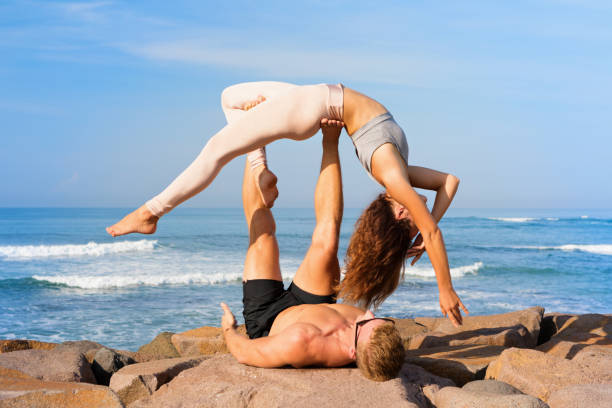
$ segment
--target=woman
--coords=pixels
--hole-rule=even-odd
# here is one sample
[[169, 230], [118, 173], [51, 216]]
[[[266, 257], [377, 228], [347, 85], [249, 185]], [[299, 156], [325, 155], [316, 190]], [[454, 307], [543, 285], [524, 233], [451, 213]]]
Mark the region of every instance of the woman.
[[[235, 85], [223, 91], [222, 104], [229, 123], [209, 140], [197, 158], [161, 193], [111, 227], [106, 229], [113, 237], [134, 232], [149, 234], [154, 232], [159, 217], [207, 187], [225, 164], [237, 156], [247, 153], [256, 177], [265, 203], [271, 206], [276, 196], [274, 175], [266, 168], [264, 146], [278, 139], [304, 140], [314, 135], [323, 123], [343, 123], [356, 148], [357, 155], [368, 173], [387, 190], [387, 196], [379, 197], [366, 211], [358, 223], [357, 234], [366, 231], [372, 232], [362, 238], [354, 235], [347, 256], [347, 270], [345, 279], [339, 288], [339, 294], [346, 299], [361, 302], [364, 306], [379, 305], [397, 286], [405, 257], [414, 256], [416, 261], [426, 249], [437, 276], [441, 310], [456, 325], [462, 322], [460, 308], [467, 312], [453, 288], [442, 234], [437, 224], [453, 199], [459, 180], [450, 175], [408, 165], [408, 147], [404, 133], [384, 106], [375, 100], [342, 85], [313, 85], [299, 86], [277, 82], [256, 82]], [[414, 187], [434, 189], [438, 191], [431, 215]], [[389, 236], [394, 239], [385, 246], [376, 245], [366, 251], [362, 248], [369, 243], [379, 243]], [[372, 254], [372, 248], [378, 251], [373, 258], [381, 262], [375, 265], [362, 258]], [[380, 229], [379, 220], [385, 218], [388, 229]], [[419, 234], [410, 249], [410, 241], [419, 230]], [[352, 262], [356, 258], [363, 262]]]

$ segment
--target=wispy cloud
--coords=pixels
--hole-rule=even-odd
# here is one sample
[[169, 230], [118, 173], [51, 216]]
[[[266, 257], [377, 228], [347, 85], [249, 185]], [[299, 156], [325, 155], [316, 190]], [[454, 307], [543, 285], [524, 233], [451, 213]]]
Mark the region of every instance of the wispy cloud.
[[[407, 83], [415, 85], [422, 81], [424, 76], [435, 76], [445, 64], [440, 61], [421, 59], [409, 56], [367, 53], [359, 54], [347, 51], [299, 49], [295, 47], [291, 48], [271, 48], [249, 44], [241, 47], [234, 45], [238, 42], [226, 37], [226, 44], [219, 45], [219, 41], [202, 40], [184, 40], [153, 42], [142, 44], [121, 44], [117, 46], [127, 53], [152, 60], [219, 67], [248, 71], [273, 77], [294, 78], [335, 78], [349, 80], [361, 80], [377, 78], [383, 82], [394, 83]], [[234, 38], [244, 38], [243, 34], [237, 33]]]
[[51, 3], [50, 6], [58, 9], [67, 14], [68, 16], [73, 17], [90, 22], [102, 21], [106, 16], [106, 12], [109, 6], [113, 6], [113, 3], [109, 1], [100, 1], [96, 2], [77, 2]]
[[71, 176], [67, 178], [60, 181], [56, 186], [54, 190], [54, 191], [59, 192], [64, 192], [70, 190], [70, 188], [78, 184], [80, 177], [79, 173], [76, 170]]

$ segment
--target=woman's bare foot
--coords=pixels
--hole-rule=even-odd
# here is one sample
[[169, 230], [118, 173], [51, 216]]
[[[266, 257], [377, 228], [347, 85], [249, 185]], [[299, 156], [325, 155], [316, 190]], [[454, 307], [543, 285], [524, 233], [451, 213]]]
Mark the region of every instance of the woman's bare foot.
[[263, 202], [266, 207], [271, 208], [273, 207], [275, 201], [278, 196], [277, 182], [277, 178], [267, 167], [262, 165], [253, 169], [253, 174], [255, 178], [256, 184]]
[[159, 218], [151, 213], [145, 205], [144, 205], [126, 216], [119, 222], [111, 226], [106, 228], [107, 232], [114, 237], [136, 232], [144, 234], [153, 234], [156, 230], [156, 225], [159, 219]]

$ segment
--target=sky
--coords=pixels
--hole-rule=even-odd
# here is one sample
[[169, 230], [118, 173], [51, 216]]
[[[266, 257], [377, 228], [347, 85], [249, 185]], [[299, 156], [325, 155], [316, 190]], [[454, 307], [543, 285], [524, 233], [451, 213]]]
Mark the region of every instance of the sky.
[[[384, 103], [405, 131], [410, 148], [410, 163], [453, 173], [462, 180], [454, 205], [458, 208], [612, 208], [612, 140], [612, 6], [610, 2], [590, 0], [444, 1], [228, 1], [1, 1], [0, 8], [0, 207], [137, 207], [159, 192], [195, 158], [209, 138], [226, 123], [220, 106], [220, 93], [229, 85], [244, 81], [277, 80], [300, 84], [341, 82]], [[306, 142], [280, 141], [268, 146], [269, 167], [279, 176], [279, 207], [311, 207], [321, 156], [320, 133]], [[346, 207], [363, 207], [381, 188], [369, 179], [356, 158], [350, 139], [343, 133], [340, 146]], [[239, 207], [243, 159], [228, 164], [209, 188], [185, 204], [194, 207]]]

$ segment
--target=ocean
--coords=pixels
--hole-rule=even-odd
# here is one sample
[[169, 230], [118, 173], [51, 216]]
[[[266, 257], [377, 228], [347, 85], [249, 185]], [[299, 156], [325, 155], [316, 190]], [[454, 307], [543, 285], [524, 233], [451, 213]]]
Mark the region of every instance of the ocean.
[[[180, 332], [205, 325], [219, 326], [221, 316], [220, 301], [226, 302], [242, 323], [241, 282], [242, 266], [247, 246], [247, 231], [241, 209], [201, 209], [179, 208], [163, 218], [155, 235], [132, 235], [112, 239], [103, 228], [121, 219], [128, 209], [26, 208], [0, 208], [0, 339], [24, 338], [55, 342], [88, 339], [114, 348], [134, 350], [147, 343], [162, 331]], [[612, 313], [612, 210], [473, 210], [451, 209], [440, 225], [445, 238], [454, 286], [472, 315], [502, 313], [539, 305], [549, 311], [579, 313]], [[418, 316], [440, 316], [434, 271], [425, 255], [414, 267], [407, 265], [403, 282], [378, 310], [378, 315], [406, 318]], [[281, 257], [281, 269], [288, 285], [308, 247], [315, 221], [313, 209], [274, 209]], [[345, 209], [339, 255], [342, 262], [359, 209]]]

